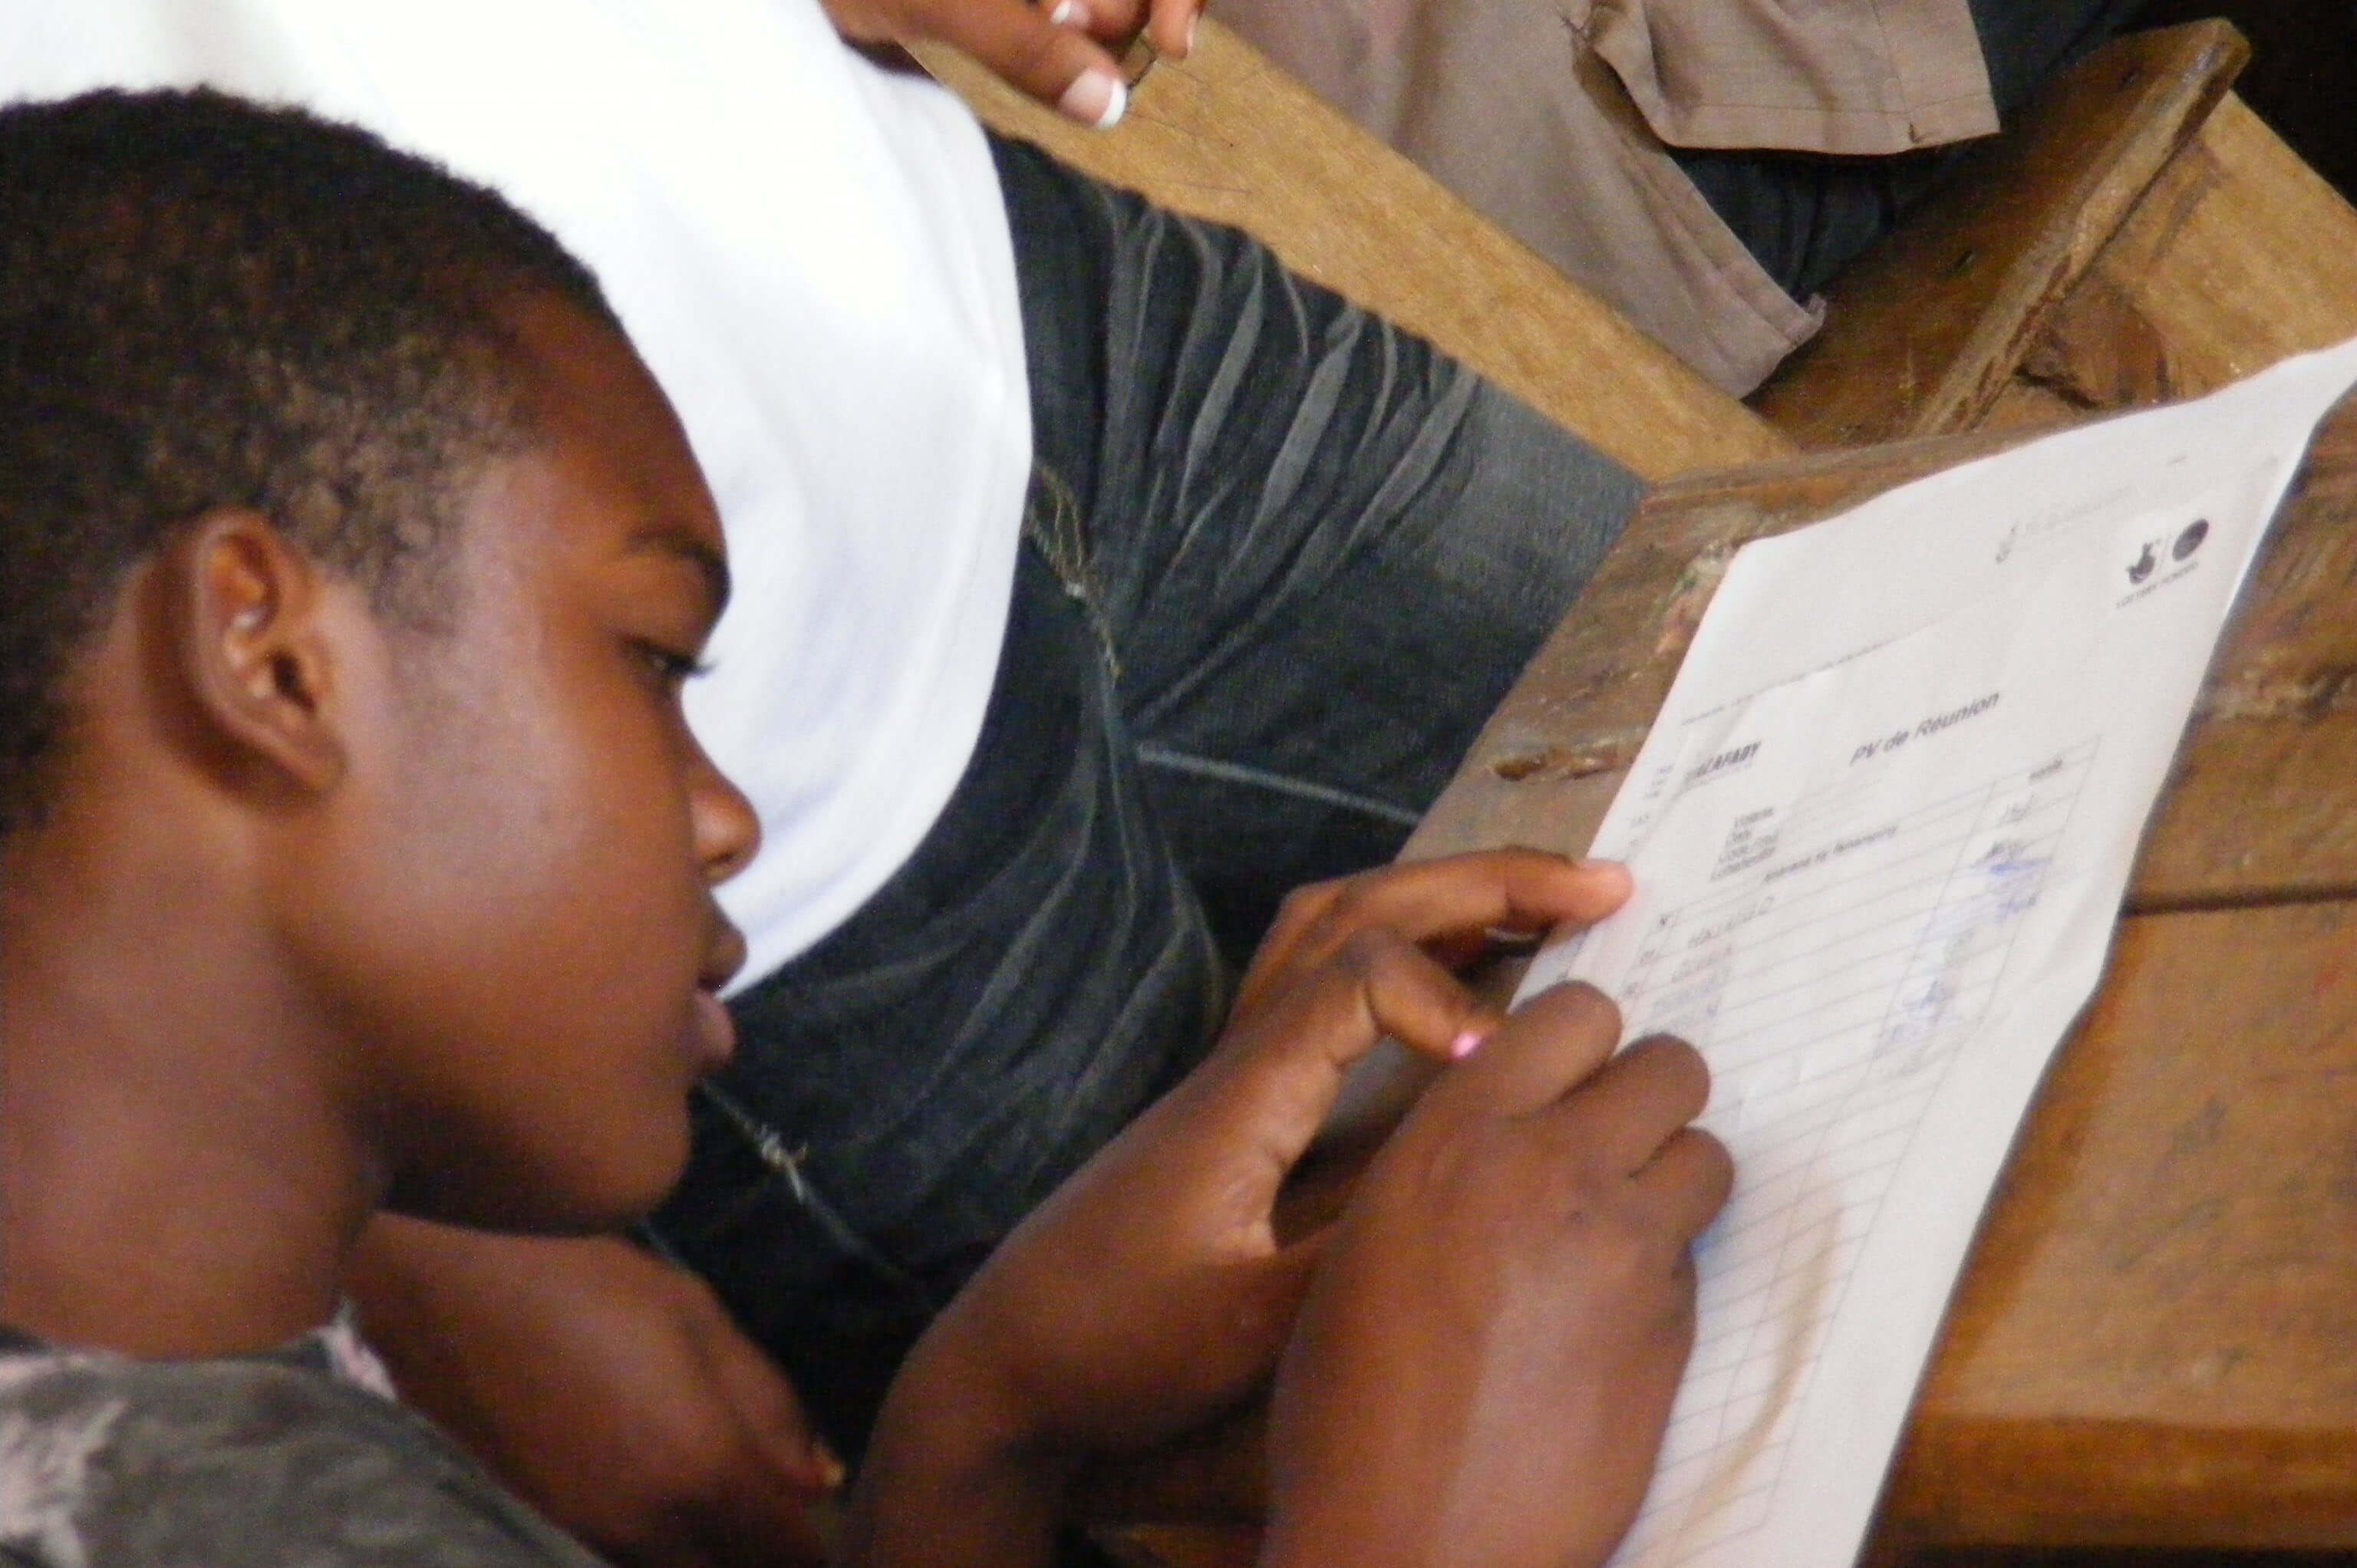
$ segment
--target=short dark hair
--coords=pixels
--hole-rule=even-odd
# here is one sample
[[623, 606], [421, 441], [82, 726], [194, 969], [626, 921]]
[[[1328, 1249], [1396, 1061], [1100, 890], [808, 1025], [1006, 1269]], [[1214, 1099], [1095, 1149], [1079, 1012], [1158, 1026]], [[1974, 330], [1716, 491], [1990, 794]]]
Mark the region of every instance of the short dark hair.
[[102, 629], [128, 574], [186, 522], [225, 505], [257, 510], [309, 557], [365, 587], [380, 614], [426, 620], [430, 565], [443, 558], [457, 490], [485, 460], [530, 441], [507, 313], [522, 296], [551, 293], [608, 326], [615, 320], [594, 279], [552, 236], [495, 193], [348, 126], [200, 90], [100, 93], [0, 109], [0, 836], [38, 820], [44, 777], [70, 726], [60, 691], [78, 651]]

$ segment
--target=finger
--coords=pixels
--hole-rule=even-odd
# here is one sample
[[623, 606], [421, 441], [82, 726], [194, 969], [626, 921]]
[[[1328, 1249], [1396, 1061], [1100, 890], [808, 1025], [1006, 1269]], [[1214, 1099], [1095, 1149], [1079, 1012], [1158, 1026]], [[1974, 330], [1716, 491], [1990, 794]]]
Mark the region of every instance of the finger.
[[1141, 20], [1141, 0], [1040, 0], [1058, 25], [1080, 28], [1107, 46], [1125, 46], [1139, 31]]
[[[1059, 26], [1051, 17], [1053, 7], [1042, 10], [1017, 0], [965, 0], [935, 12], [929, 34], [958, 48], [1017, 88], [1083, 124], [1108, 130], [1126, 109], [1127, 94], [1117, 67], [1106, 51], [1073, 26]], [[1085, 11], [1072, 21], [1086, 21]]]
[[783, 1372], [734, 1327], [707, 1336], [703, 1348], [712, 1372], [748, 1435], [782, 1484], [811, 1496], [837, 1490], [845, 1477], [845, 1466], [810, 1423]]
[[1272, 1194], [1322, 1123], [1347, 1068], [1386, 1034], [1426, 1054], [1446, 1058], [1496, 1026], [1496, 1016], [1428, 955], [1394, 933], [1378, 929], [1358, 933], [1331, 961], [1315, 970], [1252, 1020], [1243, 1036], [1228, 1041], [1199, 1077], [1199, 1092], [1210, 1101], [1199, 1120], [1200, 1133], [1209, 1146], [1251, 1147], [1264, 1162], [1259, 1174]]
[[1146, 34], [1159, 56], [1182, 61], [1191, 54], [1201, 6], [1198, 0], [1153, 0]]
[[1507, 1019], [1479, 1048], [1427, 1091], [1426, 1101], [1442, 1108], [1457, 1107], [1506, 1114], [1522, 1114], [1552, 1107], [1606, 1064], [1620, 1038], [1620, 1014], [1612, 1003], [1592, 986], [1574, 983], [1544, 991]]
[[1634, 1174], [1633, 1182], [1682, 1238], [1690, 1242], [1719, 1214], [1731, 1192], [1735, 1171], [1732, 1159], [1721, 1141], [1704, 1130], [1688, 1126], [1663, 1144], [1652, 1160]]
[[1709, 1094], [1709, 1069], [1691, 1046], [1668, 1036], [1657, 1036], [1638, 1041], [1606, 1064], [1563, 1102], [1557, 1124], [1563, 1135], [1586, 1157], [1600, 1161], [1616, 1173], [1631, 1174], [1652, 1161], [1666, 1142], [1704, 1111]]
[[1568, 922], [1593, 923], [1621, 907], [1632, 888], [1626, 867], [1613, 862], [1573, 859], [1533, 849], [1506, 848], [1402, 865], [1350, 880], [1327, 913], [1328, 922], [1347, 931], [1369, 924], [1388, 924], [1416, 942], [1456, 933], [1480, 934], [1494, 929], [1541, 930]]
[[1287, 898], [1239, 991], [1238, 1007], [1248, 1005], [1276, 983], [1283, 971], [1321, 961], [1357, 931], [1374, 926], [1389, 927], [1415, 942], [1466, 936], [1478, 939], [1494, 928], [1533, 931], [1567, 923], [1587, 924], [1604, 918], [1625, 902], [1631, 888], [1625, 867], [1607, 861], [1578, 861], [1536, 850], [1508, 848], [1401, 865], [1301, 889]]

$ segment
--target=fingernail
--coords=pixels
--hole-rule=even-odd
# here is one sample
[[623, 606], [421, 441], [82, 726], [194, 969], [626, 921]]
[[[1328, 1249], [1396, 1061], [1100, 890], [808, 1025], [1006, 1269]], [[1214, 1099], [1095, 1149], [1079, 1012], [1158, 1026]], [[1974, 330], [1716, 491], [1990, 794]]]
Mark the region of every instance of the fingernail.
[[849, 1476], [841, 1460], [834, 1457], [834, 1453], [823, 1439], [803, 1435], [803, 1463], [812, 1483], [824, 1493], [834, 1493], [844, 1486], [844, 1476]]
[[1189, 16], [1180, 55], [1181, 59], [1189, 58], [1195, 46], [1197, 28], [1200, 19], [1200, 13]]
[[1448, 1055], [1451, 1060], [1460, 1060], [1470, 1054], [1480, 1046], [1487, 1036], [1487, 1031], [1475, 1028], [1468, 1028], [1454, 1038], [1448, 1047]]
[[1066, 89], [1059, 103], [1059, 110], [1071, 119], [1100, 131], [1108, 130], [1118, 124], [1126, 109], [1127, 92], [1118, 75], [1101, 66], [1092, 65]]
[[1053, 26], [1068, 27], [1084, 23], [1087, 16], [1086, 8], [1077, 0], [1058, 0], [1048, 17]]

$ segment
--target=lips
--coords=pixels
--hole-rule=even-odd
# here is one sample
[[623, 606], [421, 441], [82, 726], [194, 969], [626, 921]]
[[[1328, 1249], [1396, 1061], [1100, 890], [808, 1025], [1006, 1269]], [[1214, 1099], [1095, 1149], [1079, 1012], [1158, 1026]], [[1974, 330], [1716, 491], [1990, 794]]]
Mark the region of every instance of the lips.
[[694, 998], [692, 1034], [694, 1054], [698, 1066], [706, 1074], [726, 1066], [735, 1053], [736, 1027], [726, 1006], [712, 990], [698, 989]]
[[745, 963], [748, 946], [741, 933], [722, 915], [716, 904], [707, 904], [710, 925], [705, 958], [698, 975], [692, 1033], [694, 1058], [701, 1071], [708, 1074], [726, 1065], [734, 1054], [737, 1036], [734, 1021], [717, 994]]

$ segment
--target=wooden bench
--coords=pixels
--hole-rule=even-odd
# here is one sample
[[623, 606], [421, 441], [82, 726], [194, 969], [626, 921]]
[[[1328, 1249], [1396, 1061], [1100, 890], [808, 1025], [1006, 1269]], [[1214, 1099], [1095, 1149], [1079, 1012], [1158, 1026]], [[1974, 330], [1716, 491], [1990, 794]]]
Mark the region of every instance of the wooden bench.
[[1209, 18], [1191, 60], [1157, 63], [1141, 83], [1124, 125], [1104, 135], [1073, 127], [947, 50], [926, 49], [923, 60], [999, 132], [1036, 142], [1073, 166], [1183, 211], [1246, 228], [1305, 274], [1426, 336], [1652, 480], [1814, 449], [1971, 429], [2031, 427], [2209, 392], [2289, 354], [2357, 335], [2357, 215], [2227, 91], [2248, 49], [2228, 23], [2195, 23], [2116, 39], [2048, 88], [2007, 135], [1975, 150], [1921, 210], [1849, 270], [1833, 291], [1826, 329], [1761, 390], [1747, 411]]
[[2357, 334], [2357, 211], [2302, 162], [2238, 97], [2229, 94], [2204, 122], [2199, 135], [2172, 157], [2049, 321], [2027, 357], [2018, 384], [2032, 384], [2080, 410], [2142, 406], [2214, 391], [2295, 352], [2328, 347]]
[[1780, 456], [1792, 444], [1620, 318], [1611, 308], [1496, 229], [1432, 179], [1275, 68], [1211, 17], [1204, 18], [1190, 59], [1157, 62], [1139, 84], [1123, 124], [1104, 134], [1072, 126], [948, 50], [920, 50], [926, 67], [958, 91], [994, 130], [1037, 143], [1070, 165], [1181, 211], [1247, 229], [1303, 274], [1426, 337], [1649, 479]]
[[1803, 446], [1822, 449], [1975, 428], [2018, 372], [2040, 330], [2169, 162], [2195, 137], [2248, 57], [2244, 38], [2226, 22], [2201, 22], [2115, 38], [2046, 85], [2001, 135], [1967, 148], [1934, 191], [1906, 220], [1848, 266], [1828, 289], [1825, 326], [1753, 396], [1754, 405]]
[[1826, 448], [1983, 428], [2045, 425], [2098, 413], [2209, 392], [2294, 352], [2330, 346], [2357, 333], [2357, 214], [2227, 90], [2248, 51], [2232, 26], [2213, 20], [2120, 38], [2050, 84], [2004, 136], [1971, 150], [1935, 195], [1844, 274], [1829, 292], [1827, 326], [1754, 395], [1752, 404], [1803, 447]]

